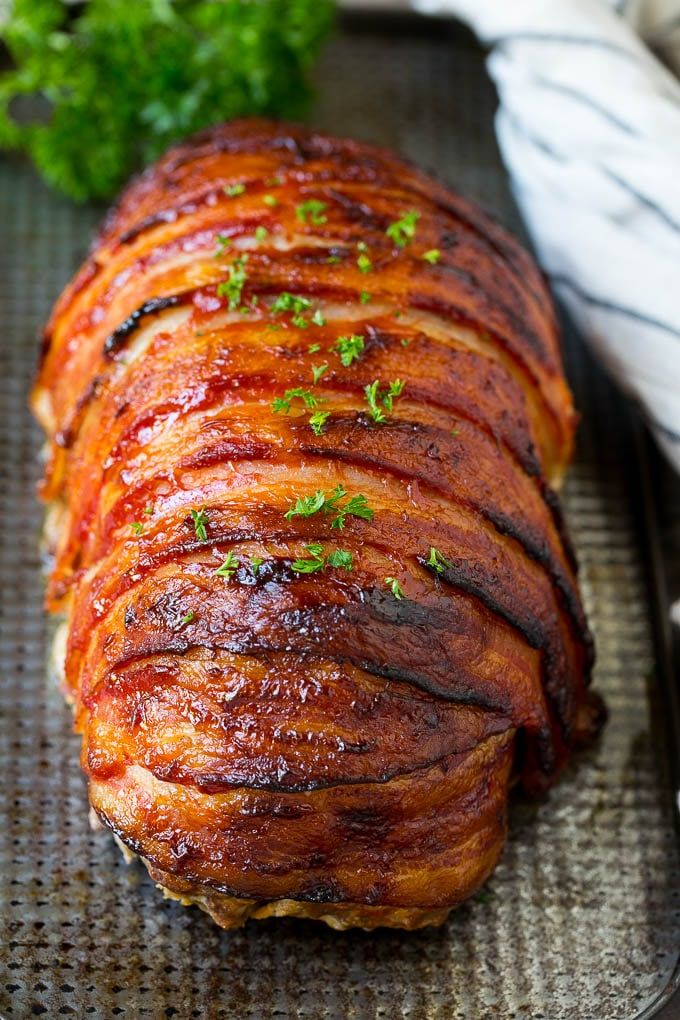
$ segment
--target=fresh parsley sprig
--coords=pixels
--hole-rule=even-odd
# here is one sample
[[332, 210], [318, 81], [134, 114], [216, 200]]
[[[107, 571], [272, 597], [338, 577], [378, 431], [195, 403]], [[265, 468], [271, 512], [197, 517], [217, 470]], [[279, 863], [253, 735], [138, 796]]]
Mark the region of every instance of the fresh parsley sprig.
[[398, 220], [390, 224], [385, 231], [386, 234], [398, 248], [403, 249], [415, 236], [417, 223], [421, 215], [419, 211], [415, 210], [409, 210]]
[[313, 494], [297, 498], [295, 502], [284, 515], [286, 520], [290, 520], [296, 516], [307, 518], [312, 516], [321, 511], [326, 515], [333, 515], [330, 526], [335, 529], [343, 529], [347, 516], [353, 516], [371, 521], [374, 516], [374, 510], [369, 506], [367, 498], [363, 494], [359, 494], [349, 497], [345, 503], [340, 503], [349, 493], [339, 484], [334, 490], [326, 493], [319, 489]]
[[326, 556], [322, 545], [318, 543], [313, 543], [305, 546], [305, 551], [309, 554], [309, 558], [297, 558], [291, 564], [291, 569], [298, 573], [312, 573], [322, 570], [326, 566], [351, 570], [353, 566], [353, 554], [346, 550], [338, 549], [334, 550]]
[[384, 424], [387, 419], [383, 408], [392, 413], [394, 400], [401, 395], [405, 384], [401, 379], [395, 379], [389, 383], [388, 389], [381, 392], [379, 388], [379, 380], [375, 380], [370, 384], [365, 386], [364, 391], [370, 414], [376, 424]]
[[323, 398], [314, 395], [310, 391], [300, 387], [295, 387], [285, 391], [283, 397], [275, 398], [271, 405], [274, 413], [282, 413], [289, 414], [293, 400], [302, 400], [305, 406], [309, 410], [315, 410], [319, 404], [323, 402]]
[[[15, 0], [0, 4], [0, 38], [9, 51], [8, 69], [0, 72], [0, 147], [26, 151], [49, 183], [78, 201], [110, 198], [133, 171], [157, 158], [172, 142], [210, 124], [240, 116], [260, 114], [299, 119], [310, 97], [309, 72], [322, 42], [332, 27], [335, 4], [330, 0], [270, 0], [266, 2], [202, 0], [92, 0], [78, 4], [49, 0]], [[51, 104], [50, 114], [33, 119], [14, 119], [15, 98], [37, 96]]]

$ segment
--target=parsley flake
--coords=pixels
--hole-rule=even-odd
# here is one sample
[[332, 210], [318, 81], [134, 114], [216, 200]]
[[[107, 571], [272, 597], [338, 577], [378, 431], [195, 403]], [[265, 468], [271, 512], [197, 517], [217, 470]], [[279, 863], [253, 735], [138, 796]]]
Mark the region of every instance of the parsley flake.
[[254, 574], [257, 574], [261, 565], [264, 563], [264, 559], [257, 557], [252, 557], [250, 561], [250, 566]]
[[351, 552], [341, 549], [337, 549], [329, 554], [326, 561], [329, 566], [342, 569], [351, 570], [353, 566], [353, 556]]
[[372, 298], [372, 294], [366, 291], [361, 291], [359, 298], [361, 304], [366, 304], [370, 302]]
[[195, 619], [196, 615], [193, 610], [189, 610], [184, 617], [180, 620], [180, 627], [192, 622]]
[[244, 193], [246, 189], [245, 183], [239, 182], [225, 187], [224, 190], [225, 194], [229, 197], [235, 197], [240, 195]]
[[310, 299], [284, 291], [279, 294], [271, 306], [271, 312], [276, 313], [291, 311], [297, 314], [307, 310], [311, 307], [312, 303]]
[[306, 224], [310, 223], [313, 225], [321, 225], [327, 223], [327, 216], [323, 214], [327, 207], [327, 203], [317, 199], [310, 199], [296, 206], [296, 217]]
[[289, 509], [284, 516], [288, 521], [297, 516], [307, 518], [321, 511], [326, 515], [334, 514], [331, 524], [331, 528], [344, 529], [346, 516], [353, 516], [371, 521], [375, 515], [364, 494], [358, 494], [349, 498], [343, 505], [339, 502], [349, 494], [339, 485], [328, 494], [318, 489], [313, 495], [300, 497], [296, 501]]
[[430, 547], [429, 557], [426, 564], [431, 567], [439, 574], [443, 573], [446, 568], [451, 568], [451, 563], [434, 547]]
[[353, 334], [348, 336], [339, 336], [331, 349], [337, 353], [343, 366], [348, 368], [354, 360], [358, 360], [363, 352], [365, 347], [365, 342], [362, 336]]
[[404, 599], [404, 589], [397, 579], [391, 576], [387, 576], [384, 580], [390, 589], [395, 599], [400, 600]]
[[279, 201], [274, 195], [270, 194], [265, 194], [262, 200], [265, 205], [271, 208], [273, 208], [279, 205]]
[[255, 230], [254, 235], [255, 239], [259, 242], [266, 240], [269, 234], [268, 229], [262, 225], [259, 225]]
[[400, 219], [390, 224], [385, 231], [386, 235], [393, 241], [396, 246], [403, 249], [415, 237], [416, 226], [421, 214], [416, 210], [410, 210]]
[[310, 391], [299, 387], [286, 390], [283, 397], [277, 398], [272, 402], [272, 410], [276, 413], [283, 412], [287, 414], [290, 410], [292, 401], [296, 399], [301, 399], [308, 410], [315, 410], [322, 399], [314, 396]]
[[325, 424], [330, 415], [330, 412], [318, 412], [318, 411], [310, 416], [309, 423], [315, 435], [321, 435]]
[[318, 343], [313, 343], [308, 346], [308, 353], [312, 354], [317, 353], [321, 350], [321, 345]]
[[441, 250], [434, 248], [423, 253], [422, 258], [429, 263], [433, 265], [437, 264], [441, 257]]
[[404, 386], [404, 381], [397, 379], [390, 382], [387, 390], [381, 392], [379, 388], [379, 379], [365, 386], [364, 391], [371, 415], [375, 423], [382, 424], [387, 420], [384, 412], [380, 406], [381, 403], [385, 409], [391, 412], [393, 408], [394, 399], [402, 394]]
[[328, 370], [329, 366], [328, 363], [324, 363], [317, 366], [313, 365], [312, 364], [311, 368], [313, 379], [313, 383], [317, 384], [323, 376]]
[[240, 565], [239, 559], [230, 551], [226, 558], [219, 568], [214, 571], [215, 575], [229, 579], [234, 575]]
[[312, 573], [323, 569], [325, 563], [323, 557], [323, 547], [319, 544], [316, 543], [305, 546], [305, 550], [309, 553], [309, 558], [299, 558], [294, 560], [291, 564], [291, 569], [299, 573]]
[[228, 280], [222, 281], [217, 287], [217, 295], [220, 297], [228, 297], [228, 309], [232, 311], [238, 308], [241, 302], [242, 292], [247, 279], [247, 273], [245, 267], [248, 260], [248, 254], [246, 253], [235, 259], [233, 263], [229, 266], [229, 276]]
[[208, 523], [208, 517], [204, 507], [199, 511], [192, 508], [190, 512], [194, 527], [195, 534], [198, 539], [202, 541], [207, 541], [207, 531], [206, 526]]
[[224, 234], [220, 233], [216, 235], [216, 246], [215, 257], [217, 258], [222, 256], [231, 245], [231, 238]]
[[131, 527], [135, 535], [140, 536], [143, 532], [144, 528], [144, 524], [141, 522], [135, 521], [131, 523]]
[[312, 318], [312, 323], [317, 326], [321, 327], [326, 325], [326, 320], [323, 314], [320, 309], [316, 309]]

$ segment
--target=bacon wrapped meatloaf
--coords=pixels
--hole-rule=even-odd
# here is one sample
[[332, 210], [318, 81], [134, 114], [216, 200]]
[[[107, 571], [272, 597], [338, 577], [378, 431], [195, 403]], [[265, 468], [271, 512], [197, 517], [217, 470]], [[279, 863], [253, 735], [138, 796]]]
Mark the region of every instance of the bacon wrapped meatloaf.
[[388, 151], [266, 121], [242, 121], [216, 127], [179, 145], [130, 185], [108, 218], [86, 263], [58, 301], [47, 329], [33, 407], [48, 436], [47, 533], [53, 564], [46, 605], [65, 616], [64, 683], [73, 702], [92, 808], [125, 847], [142, 857], [155, 881], [185, 902], [197, 902], [226, 928], [252, 917], [287, 914], [322, 919], [337, 928], [438, 924], [488, 877], [503, 848], [509, 785], [516, 778], [530, 791], [546, 789], [593, 720], [586, 687], [593, 653], [555, 491], [571, 454], [576, 415], [562, 369], [555, 315], [544, 282], [531, 257], [478, 209]]

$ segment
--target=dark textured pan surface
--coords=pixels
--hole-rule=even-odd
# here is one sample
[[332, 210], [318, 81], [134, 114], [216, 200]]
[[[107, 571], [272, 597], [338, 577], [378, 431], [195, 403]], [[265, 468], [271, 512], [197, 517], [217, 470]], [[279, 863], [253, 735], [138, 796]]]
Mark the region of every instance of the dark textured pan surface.
[[[595, 682], [607, 699], [612, 718], [599, 746], [579, 759], [545, 805], [514, 804], [508, 849], [482, 897], [459, 910], [444, 929], [413, 934], [336, 934], [311, 924], [272, 921], [231, 934], [219, 931], [206, 916], [159, 899], [139, 866], [126, 867], [107, 834], [87, 831], [85, 792], [67, 710], [44, 669], [47, 641], [36, 540], [41, 513], [31, 491], [38, 474], [39, 434], [24, 406], [36, 352], [35, 334], [51, 303], [83, 254], [98, 212], [74, 208], [45, 191], [23, 164], [0, 162], [0, 456], [3, 468], [0, 489], [0, 657], [2, 681], [0, 699], [0, 888], [0, 1014], [4, 1016], [251, 1017], [380, 1017], [561, 1020], [630, 1020], [662, 990], [680, 945], [680, 877], [662, 703], [657, 692], [650, 598], [634, 511], [638, 494], [634, 444], [624, 407], [573, 337], [568, 338], [567, 362], [584, 422], [565, 497], [566, 511], [582, 566], [582, 585], [599, 650]], [[519, 228], [492, 136], [493, 97], [478, 50], [461, 34], [410, 35], [363, 31], [347, 33], [332, 45], [319, 76], [324, 93], [314, 120], [320, 127], [389, 145], [435, 170], [456, 188], [482, 201], [515, 230]]]

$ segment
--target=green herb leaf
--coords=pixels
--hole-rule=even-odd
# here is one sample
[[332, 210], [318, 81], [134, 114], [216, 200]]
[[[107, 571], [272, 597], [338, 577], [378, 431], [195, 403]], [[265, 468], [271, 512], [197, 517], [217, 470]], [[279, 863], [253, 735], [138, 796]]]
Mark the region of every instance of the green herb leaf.
[[229, 236], [219, 233], [216, 237], [216, 247], [215, 256], [216, 258], [222, 256], [231, 245], [232, 242]]
[[340, 263], [342, 261], [341, 256], [336, 254], [332, 254], [327, 257], [326, 262], [331, 265]]
[[222, 564], [214, 573], [218, 576], [230, 579], [238, 569], [241, 563], [231, 550]]
[[274, 314], [290, 311], [298, 314], [308, 310], [312, 304], [311, 300], [305, 297], [282, 291], [271, 305], [271, 310]]
[[193, 610], [189, 610], [184, 617], [180, 620], [180, 627], [192, 622], [195, 619], [196, 615]]
[[357, 258], [357, 265], [359, 269], [363, 273], [367, 273], [372, 271], [373, 267], [373, 263], [367, 254], [361, 252]]
[[329, 554], [326, 561], [329, 566], [342, 569], [351, 570], [353, 566], [353, 556], [351, 552], [341, 549], [337, 549]]
[[400, 219], [390, 224], [385, 231], [386, 235], [390, 238], [397, 247], [404, 248], [415, 236], [417, 223], [421, 215], [419, 211], [415, 210], [410, 210]]
[[[286, 119], [300, 119], [310, 97], [309, 72], [322, 42], [332, 27], [335, 5], [329, 0], [271, 0], [262, 3], [245, 0], [91, 0], [77, 4], [54, 0], [14, 0], [0, 3], [0, 37], [10, 51], [5, 70], [0, 71], [0, 146], [26, 151], [51, 184], [77, 200], [110, 198], [135, 169], [153, 162], [172, 143], [210, 124], [245, 115], [266, 115]], [[40, 96], [52, 106], [47, 117], [13, 119], [14, 98]]]
[[229, 277], [226, 281], [222, 281], [217, 287], [217, 295], [220, 297], [228, 297], [228, 309], [232, 311], [238, 308], [241, 302], [242, 292], [247, 279], [247, 273], [245, 267], [249, 257], [247, 253], [245, 253], [233, 261], [229, 268]]
[[327, 412], [316, 412], [310, 416], [309, 423], [315, 435], [321, 435], [325, 424], [330, 415], [331, 412], [325, 411]]
[[280, 204], [278, 199], [273, 195], [269, 194], [265, 194], [262, 199], [264, 204], [271, 208], [275, 208]]
[[135, 521], [131, 523], [131, 527], [135, 535], [140, 536], [143, 532], [144, 528], [144, 524], [141, 522]]
[[269, 231], [263, 225], [259, 225], [256, 229], [254, 233], [255, 239], [259, 242], [266, 240], [269, 235]]
[[250, 565], [252, 570], [255, 575], [258, 573], [260, 567], [264, 562], [263, 558], [256, 557], [252, 557], [250, 561]]
[[317, 326], [321, 327], [326, 325], [326, 320], [323, 314], [320, 309], [316, 309], [312, 318], [312, 323]]
[[427, 561], [427, 565], [435, 569], [437, 573], [442, 574], [446, 568], [451, 568], [451, 564], [435, 547], [430, 547], [429, 557]]
[[438, 263], [441, 257], [441, 251], [435, 248], [425, 252], [422, 256], [423, 260], [424, 260], [433, 265]]
[[298, 498], [295, 504], [285, 513], [285, 518], [289, 520], [296, 516], [309, 517], [321, 511], [326, 515], [334, 514], [331, 524], [331, 528], [344, 529], [346, 516], [353, 516], [371, 521], [375, 515], [364, 494], [358, 494], [349, 498], [343, 505], [339, 502], [349, 494], [339, 484], [335, 489], [328, 493], [318, 490], [312, 495]]
[[318, 343], [314, 343], [309, 345], [307, 349], [310, 354], [318, 353], [321, 349], [321, 345]]
[[342, 336], [338, 337], [332, 349], [339, 355], [341, 362], [344, 367], [349, 367], [353, 361], [358, 360], [363, 352], [365, 347], [365, 342], [363, 336], [354, 334], [347, 336]]
[[309, 517], [316, 513], [324, 506], [325, 498], [323, 491], [317, 490], [315, 494], [310, 496], [299, 497], [291, 508], [286, 512], [284, 516], [286, 520], [290, 520], [297, 515], [305, 518]]
[[359, 296], [360, 302], [362, 304], [366, 304], [370, 302], [372, 298], [372, 294], [366, 291], [362, 291]]
[[310, 558], [298, 558], [291, 563], [291, 569], [299, 573], [312, 573], [323, 569], [325, 564], [323, 557], [323, 547], [315, 543], [305, 546], [306, 551], [310, 554]]
[[224, 190], [225, 194], [229, 197], [235, 197], [240, 195], [244, 193], [246, 189], [245, 183], [240, 182], [227, 186], [225, 186]]
[[152, 516], [154, 512], [154, 508], [151, 504], [144, 508], [143, 513], [144, 514], [148, 516]]
[[296, 399], [301, 399], [308, 410], [315, 410], [320, 403], [323, 402], [323, 398], [314, 396], [311, 392], [300, 387], [296, 387], [285, 391], [283, 398], [276, 398], [272, 403], [272, 410], [276, 413], [284, 412], [289, 413], [292, 401]]
[[386, 416], [379, 404], [379, 380], [375, 379], [372, 384], [367, 384], [364, 389], [365, 396], [368, 404], [370, 413], [374, 421], [379, 424], [386, 422]]
[[327, 207], [327, 203], [316, 199], [310, 199], [300, 204], [296, 208], [296, 216], [305, 224], [309, 222], [314, 225], [321, 225], [327, 223], [327, 216], [322, 214]]
[[317, 366], [311, 366], [311, 368], [313, 379], [313, 383], [317, 384], [323, 376], [328, 370], [329, 366], [327, 362]]
[[207, 533], [206, 526], [208, 523], [208, 517], [204, 507], [200, 510], [191, 509], [190, 513], [194, 526], [195, 536], [202, 541], [207, 541]]
[[404, 589], [396, 578], [389, 576], [384, 579], [386, 584], [387, 584], [395, 598], [395, 599], [400, 600], [404, 598]]

